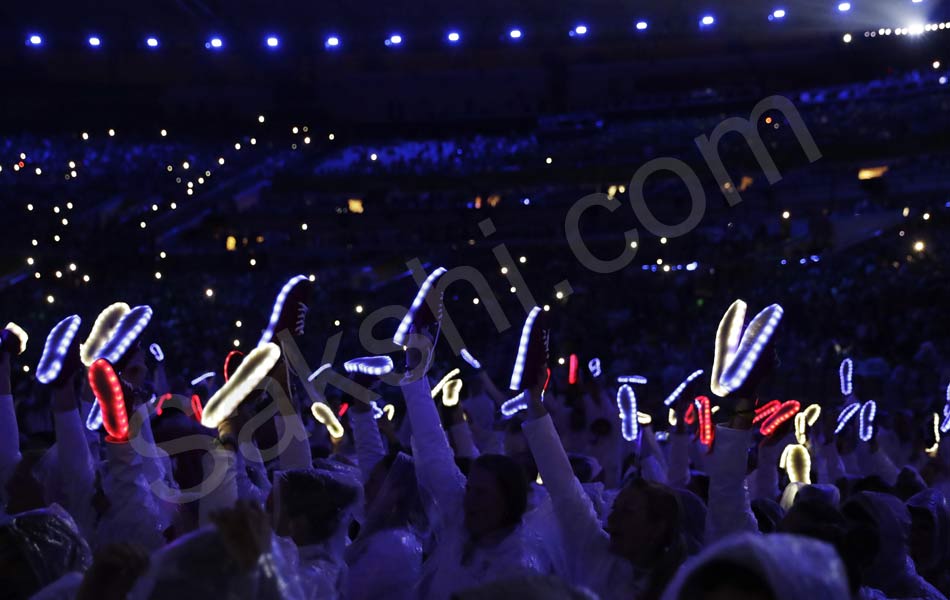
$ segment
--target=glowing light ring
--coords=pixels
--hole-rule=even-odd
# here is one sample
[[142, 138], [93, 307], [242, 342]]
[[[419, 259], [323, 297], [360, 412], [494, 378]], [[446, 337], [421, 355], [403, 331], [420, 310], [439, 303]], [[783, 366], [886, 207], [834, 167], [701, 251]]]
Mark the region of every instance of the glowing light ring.
[[149, 350], [157, 362], [163, 362], [165, 357], [164, 353], [160, 345], [156, 343], [152, 343], [149, 347]]
[[206, 427], [215, 428], [224, 420], [230, 416], [276, 365], [281, 355], [280, 347], [273, 343], [267, 343], [252, 350], [227, 382], [209, 399], [204, 407], [201, 424]]
[[693, 380], [702, 375], [704, 371], [701, 369], [693, 372], [680, 384], [673, 391], [664, 401], [664, 405], [668, 407], [673, 405], [686, 388]]
[[730, 363], [726, 365], [720, 378], [720, 387], [728, 393], [733, 392], [744, 384], [749, 374], [756, 363], [765, 347], [771, 339], [785, 311], [779, 304], [772, 304], [761, 311], [755, 316], [743, 334], [738, 349]]
[[387, 415], [387, 419], [391, 421], [394, 419], [395, 413], [395, 406], [391, 404], [383, 406], [383, 412]]
[[454, 368], [447, 373], [431, 390], [431, 397], [436, 398], [446, 384], [460, 374], [460, 370], [458, 368]]
[[92, 404], [89, 414], [87, 416], [85, 425], [88, 430], [93, 431], [98, 431], [103, 424], [102, 415], [98, 402]]
[[501, 406], [500, 410], [505, 417], [510, 417], [523, 410], [527, 409], [526, 393], [522, 392], [516, 396], [504, 402]]
[[358, 373], [373, 376], [379, 376], [387, 374], [393, 371], [395, 365], [389, 356], [372, 356], [353, 359], [344, 363], [344, 370], [348, 373]]
[[795, 415], [795, 435], [797, 443], [803, 445], [807, 442], [807, 427], [812, 427], [820, 416], [821, 412], [821, 407], [816, 404], [812, 404], [802, 411]]
[[287, 297], [296, 285], [305, 281], [309, 281], [309, 278], [303, 275], [299, 275], [292, 278], [284, 284], [275, 301], [267, 328], [264, 331], [258, 343], [258, 346], [271, 342], [274, 334], [274, 330], [278, 323], [286, 301]]
[[869, 400], [862, 405], [859, 415], [859, 436], [862, 441], [869, 442], [872, 438], [874, 434], [874, 421], [877, 409], [875, 401]]
[[308, 382], [312, 382], [322, 373], [327, 370], [331, 368], [331, 363], [326, 363], [317, 368], [315, 371], [308, 376]]
[[216, 372], [211, 371], [203, 374], [192, 380], [190, 383], [191, 386], [196, 386], [204, 381], [214, 377]]
[[311, 406], [311, 412], [314, 418], [326, 427], [331, 437], [337, 440], [342, 438], [345, 432], [342, 426], [330, 407], [326, 404], [321, 402], [314, 402]]
[[19, 350], [17, 354], [23, 354], [26, 350], [29, 337], [26, 331], [15, 323], [9, 322], [4, 329], [9, 331], [19, 340]]
[[393, 338], [393, 342], [397, 345], [401, 346], [405, 345], [406, 338], [416, 313], [423, 303], [431, 288], [435, 284], [436, 280], [448, 271], [443, 267], [439, 267], [429, 275], [423, 283], [415, 297], [407, 313], [401, 321]]
[[639, 434], [639, 425], [637, 417], [637, 400], [633, 389], [629, 384], [624, 384], [619, 387], [616, 397], [616, 403], [620, 413], [622, 434], [625, 440], [630, 441], [635, 441]]
[[61, 374], [64, 361], [67, 354], [75, 339], [81, 324], [81, 318], [76, 314], [63, 320], [54, 327], [46, 338], [43, 352], [37, 367], [37, 380], [43, 384], [48, 384], [55, 380]]
[[706, 396], [699, 396], [694, 399], [694, 404], [699, 424], [699, 438], [701, 443], [707, 446], [711, 446], [714, 440], [714, 430], [713, 425], [710, 399]]
[[80, 347], [81, 362], [88, 367], [95, 360], [103, 346], [111, 339], [119, 323], [131, 310], [128, 304], [119, 302], [111, 305], [102, 311], [98, 316], [87, 339]]
[[602, 373], [602, 369], [601, 360], [595, 357], [588, 362], [588, 368], [594, 378], [600, 377]]
[[837, 424], [834, 434], [837, 435], [842, 432], [847, 424], [861, 408], [860, 403], [856, 402], [844, 408], [838, 417]]
[[648, 383], [648, 379], [646, 377], [639, 375], [630, 375], [626, 376], [621, 376], [617, 378], [617, 383], [628, 384], [644, 384]]
[[106, 359], [98, 359], [90, 366], [88, 375], [90, 386], [97, 399], [102, 419], [102, 424], [107, 432], [106, 440], [115, 443], [128, 442], [129, 424], [121, 383], [112, 366]]
[[715, 395], [723, 397], [729, 392], [719, 384], [724, 371], [734, 360], [741, 337], [747, 306], [743, 300], [736, 300], [727, 310], [720, 322], [717, 331], [714, 359], [711, 375], [710, 388]]
[[224, 362], [223, 371], [223, 378], [226, 383], [230, 377], [230, 371], [229, 367], [231, 362], [235, 357], [244, 355], [243, 353], [237, 350], [233, 350], [228, 353]]
[[760, 429], [761, 434], [767, 437], [771, 435], [786, 422], [796, 416], [801, 411], [801, 404], [796, 400], [789, 400], [781, 403], [779, 407], [766, 417], [762, 422]]
[[375, 420], [379, 420], [385, 413], [383, 409], [379, 407], [375, 401], [370, 402], [371, 407], [372, 415]]
[[784, 449], [780, 459], [779, 467], [785, 470], [791, 483], [799, 483], [810, 484], [811, 459], [808, 451], [805, 446], [798, 444], [789, 444]]
[[941, 419], [939, 413], [933, 413], [933, 428], [935, 439], [934, 445], [924, 450], [930, 457], [934, 457], [937, 455], [939, 448], [941, 436]]
[[509, 387], [512, 391], [516, 391], [520, 389], [529, 344], [534, 323], [542, 309], [536, 305], [529, 313], [523, 326], [519, 343], [519, 348], [510, 381]]
[[444, 406], [449, 407], [458, 405], [461, 390], [463, 386], [462, 380], [458, 379], [453, 379], [445, 384], [442, 390], [442, 401]]
[[853, 392], [853, 362], [851, 358], [845, 358], [841, 363], [839, 367], [839, 377], [840, 389], [843, 396], [850, 396]]
[[578, 378], [579, 360], [576, 354], [572, 353], [569, 357], [569, 367], [568, 382], [571, 386], [578, 382]]
[[149, 306], [137, 306], [124, 316], [115, 328], [113, 336], [100, 350], [98, 358], [104, 358], [113, 364], [119, 363], [125, 356], [132, 344], [136, 341], [152, 319], [153, 311]]
[[477, 370], [482, 369], [482, 365], [470, 352], [463, 348], [460, 352], [462, 359], [473, 368]]

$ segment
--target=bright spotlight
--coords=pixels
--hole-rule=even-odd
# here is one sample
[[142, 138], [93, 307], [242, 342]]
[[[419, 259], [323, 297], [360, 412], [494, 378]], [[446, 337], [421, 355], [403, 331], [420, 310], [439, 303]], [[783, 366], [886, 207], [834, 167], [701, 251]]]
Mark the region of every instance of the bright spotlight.
[[92, 36], [88, 38], [88, 44], [92, 47], [98, 47], [101, 45], [101, 41], [99, 37], [95, 36]]
[[449, 43], [458, 43], [460, 40], [460, 35], [457, 31], [452, 31], [447, 34], [447, 39]]
[[149, 37], [146, 39], [146, 43], [147, 47], [152, 48], [157, 48], [159, 45], [159, 41], [157, 38], [153, 37]]
[[635, 26], [638, 31], [642, 31], [647, 29], [649, 24], [645, 21], [638, 21]]
[[700, 22], [702, 26], [706, 26], [707, 27], [713, 25], [715, 22], [715, 18], [711, 15], [707, 15], [703, 16]]
[[338, 37], [334, 36], [331, 36], [326, 39], [325, 44], [325, 48], [335, 48], [340, 45], [340, 41]]
[[213, 49], [221, 49], [223, 46], [223, 40], [219, 37], [212, 37], [206, 44], [206, 48]]
[[267, 47], [272, 49], [277, 48], [280, 44], [279, 38], [275, 36], [268, 36], [266, 39], [266, 43]]
[[512, 39], [516, 40], [521, 39], [523, 34], [522, 33], [520, 29], [513, 29], [509, 31], [509, 37]]
[[839, 3], [837, 8], [839, 12], [847, 12], [851, 10], [851, 3], [849, 2], [841, 2], [843, 3]]
[[41, 36], [37, 34], [32, 34], [28, 37], [27, 44], [33, 46], [42, 46], [43, 40]]

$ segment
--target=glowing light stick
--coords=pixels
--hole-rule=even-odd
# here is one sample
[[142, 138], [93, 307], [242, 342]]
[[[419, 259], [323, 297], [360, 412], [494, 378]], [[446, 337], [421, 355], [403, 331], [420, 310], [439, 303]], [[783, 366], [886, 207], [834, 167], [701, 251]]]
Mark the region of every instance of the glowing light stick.
[[668, 406], [672, 406], [690, 383], [695, 379], [703, 374], [704, 370], [700, 369], [693, 372], [680, 384], [673, 391], [664, 401], [664, 405]]
[[311, 412], [314, 418], [326, 427], [330, 435], [334, 439], [341, 439], [344, 435], [344, 429], [330, 407], [326, 404], [321, 402], [314, 402], [311, 406]]
[[308, 381], [311, 382], [315, 380], [320, 374], [330, 368], [331, 368], [331, 363], [326, 363], [317, 368], [315, 371], [308, 376]]
[[874, 422], [877, 409], [875, 401], [869, 400], [862, 405], [859, 415], [859, 436], [862, 441], [866, 442], [870, 441], [874, 434]]
[[463, 360], [473, 368], [479, 371], [482, 367], [481, 363], [466, 349], [463, 348], [460, 353]]
[[342, 402], [339, 408], [337, 413], [338, 417], [342, 418], [346, 413], [349, 409], [350, 407], [349, 403], [345, 402]]
[[370, 402], [373, 418], [376, 420], [380, 419], [384, 414], [384, 410], [379, 407], [375, 400]]
[[501, 412], [506, 417], [510, 417], [523, 410], [527, 409], [526, 392], [522, 392], [516, 396], [504, 402], [501, 406]]
[[395, 405], [390, 404], [383, 406], [383, 411], [387, 416], [387, 420], [393, 420], [395, 415]]
[[[691, 404], [690, 404], [684, 414], [684, 421], [687, 425], [691, 425], [695, 423], [697, 419], [697, 410], [695, 404]], [[693, 402], [695, 403], [695, 398]]]
[[943, 409], [943, 413], [944, 417], [940, 425], [940, 429], [941, 433], [947, 433], [950, 429], [950, 404], [946, 404]]
[[149, 306], [137, 306], [128, 313], [124, 315], [115, 328], [112, 338], [99, 350], [99, 358], [104, 358], [112, 364], [118, 364], [125, 356], [132, 345], [139, 337], [152, 318], [153, 312]]
[[453, 379], [445, 384], [442, 391], [443, 392], [442, 401], [444, 406], [449, 407], [456, 406], [459, 401], [460, 392], [464, 383], [459, 379]]
[[191, 381], [190, 384], [192, 386], [196, 386], [204, 381], [214, 377], [216, 372], [210, 371], [212, 372], [207, 372], [199, 376]]
[[579, 360], [576, 354], [571, 354], [569, 357], [569, 369], [568, 384], [573, 385], [577, 383], [578, 379]]
[[114, 443], [123, 443], [128, 441], [129, 425], [123, 391], [119, 379], [108, 360], [98, 359], [90, 366], [88, 374], [90, 386], [97, 399], [101, 414], [103, 425], [107, 432], [106, 441]]
[[772, 400], [761, 406], [754, 409], [753, 425], [765, 420], [769, 416], [776, 412], [782, 404], [777, 400]]
[[201, 423], [203, 409], [199, 395], [193, 394], [191, 398], [191, 406], [194, 418], [200, 423]]
[[637, 417], [637, 400], [633, 388], [627, 384], [622, 384], [618, 390], [616, 397], [617, 406], [620, 412], [622, 434], [625, 440], [629, 441], [633, 441], [637, 439], [639, 432], [639, 425]]
[[669, 425], [674, 427], [676, 426], [678, 421], [677, 418], [676, 413], [674, 409], [671, 408], [669, 409], [668, 418]]
[[373, 376], [380, 376], [392, 372], [394, 368], [394, 364], [391, 358], [387, 356], [373, 356], [354, 359], [344, 363], [344, 370], [348, 373], [358, 373]]
[[415, 297], [407, 313], [401, 321], [393, 338], [393, 343], [399, 346], [406, 346], [406, 339], [410, 328], [417, 312], [425, 301], [425, 299], [432, 287], [439, 278], [448, 271], [443, 267], [439, 267], [429, 275], [423, 283]]
[[166, 393], [161, 396], [158, 400], [156, 406], [155, 411], [158, 416], [162, 415], [165, 403], [174, 397], [171, 393]]
[[795, 415], [795, 419], [794, 424], [796, 441], [803, 446], [807, 441], [806, 428], [814, 425], [821, 413], [821, 407], [816, 404], [812, 404], [802, 411]]
[[621, 376], [617, 378], [617, 383], [630, 384], [646, 384], [648, 381], [646, 377], [639, 375], [629, 375], [627, 376]]
[[29, 337], [26, 331], [16, 324], [12, 322], [9, 322], [4, 329], [10, 331], [19, 341], [19, 350], [17, 354], [22, 354], [26, 350]]
[[809, 452], [805, 446], [798, 444], [789, 444], [784, 449], [780, 459], [779, 468], [785, 469], [791, 483], [798, 483], [811, 484], [810, 474], [811, 468], [811, 460]]
[[42, 355], [37, 367], [37, 380], [43, 384], [49, 384], [58, 378], [62, 371], [65, 358], [75, 339], [81, 324], [81, 317], [74, 315], [63, 320], [54, 327], [47, 337]]
[[451, 380], [460, 374], [460, 370], [457, 368], [455, 368], [450, 371], [432, 388], [431, 393], [432, 398], [436, 398], [441, 391], [444, 386]]
[[933, 413], [933, 428], [935, 439], [935, 443], [924, 451], [932, 458], [937, 456], [939, 448], [941, 436], [941, 430], [940, 425], [941, 419], [939, 413]]
[[783, 316], [784, 310], [779, 304], [772, 304], [761, 311], [752, 319], [742, 336], [738, 348], [734, 351], [732, 360], [723, 367], [719, 382], [719, 387], [728, 394], [738, 389], [743, 385], [774, 333]]
[[834, 434], [837, 435], [842, 432], [847, 424], [861, 408], [861, 404], [857, 402], [854, 402], [843, 409], [838, 417], [837, 424]]
[[719, 384], [725, 368], [734, 362], [741, 337], [747, 306], [743, 300], [736, 300], [727, 310], [720, 322], [717, 332], [710, 386], [713, 393], [718, 396], [725, 397], [729, 391]]
[[714, 429], [713, 425], [710, 399], [706, 396], [699, 396], [694, 399], [693, 407], [695, 406], [698, 419], [699, 437], [701, 443], [707, 446], [711, 446], [714, 440]]
[[241, 351], [233, 350], [228, 353], [224, 362], [223, 371], [223, 378], [226, 383], [230, 378], [231, 371], [230, 370], [230, 364], [233, 359], [240, 356], [245, 356]]
[[286, 301], [288, 296], [295, 286], [305, 281], [309, 281], [309, 278], [303, 275], [299, 275], [292, 278], [284, 284], [277, 297], [272, 308], [272, 311], [268, 325], [264, 331], [258, 343], [258, 346], [271, 342], [277, 325], [280, 319]]
[[80, 347], [80, 355], [83, 365], [89, 367], [97, 357], [105, 344], [112, 338], [116, 328], [124, 316], [128, 314], [131, 310], [128, 304], [119, 302], [111, 305], [105, 309], [99, 314], [87, 339]]
[[85, 423], [87, 429], [91, 431], [97, 431], [103, 424], [102, 415], [98, 402], [92, 404], [91, 408]]
[[669, 432], [665, 431], [655, 432], [655, 439], [659, 442], [664, 442], [668, 441], [669, 437]]
[[229, 417], [263, 380], [274, 367], [280, 358], [281, 352], [279, 346], [273, 343], [267, 343], [252, 350], [226, 383], [209, 399], [204, 408], [201, 423], [206, 427], [215, 428], [224, 420]]
[[839, 367], [839, 379], [841, 394], [847, 397], [853, 393], [853, 362], [851, 358], [845, 358], [841, 363]]
[[648, 425], [652, 424], [652, 417], [650, 414], [638, 411], [637, 418], [638, 424], [643, 425]]
[[600, 377], [602, 373], [602, 369], [601, 360], [595, 357], [588, 362], [588, 368], [594, 378]]
[[163, 362], [165, 356], [163, 351], [160, 345], [156, 343], [152, 343], [149, 347], [149, 350], [157, 362]]
[[796, 400], [789, 400], [784, 402], [772, 401], [777, 404], [769, 403], [770, 409], [767, 414], [756, 415], [753, 422], [757, 418], [761, 420], [760, 431], [762, 435], [767, 437], [771, 435], [786, 422], [796, 416], [801, 411], [801, 404]]
[[519, 344], [518, 352], [511, 377], [509, 387], [513, 391], [518, 391], [521, 387], [522, 377], [528, 352], [528, 348], [534, 323], [542, 309], [536, 305], [529, 313], [523, 326]]

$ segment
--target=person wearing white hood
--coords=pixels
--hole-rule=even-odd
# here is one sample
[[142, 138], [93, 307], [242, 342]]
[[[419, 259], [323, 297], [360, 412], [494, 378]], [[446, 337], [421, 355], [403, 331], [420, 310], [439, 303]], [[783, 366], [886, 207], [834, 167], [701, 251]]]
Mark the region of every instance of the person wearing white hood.
[[793, 535], [744, 533], [727, 537], [708, 547], [681, 568], [663, 596], [663, 600], [800, 600], [804, 599], [825, 600], [848, 600], [850, 596], [844, 566], [833, 547], [817, 540]]

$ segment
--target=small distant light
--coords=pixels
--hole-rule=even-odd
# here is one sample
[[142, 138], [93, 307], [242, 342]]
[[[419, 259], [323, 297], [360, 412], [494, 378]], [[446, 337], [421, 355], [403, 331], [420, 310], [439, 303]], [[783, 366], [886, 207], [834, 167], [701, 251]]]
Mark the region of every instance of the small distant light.
[[42, 277], [40, 272], [35, 272], [34, 276], [36, 279], [40, 279]]
[[153, 37], [149, 37], [146, 39], [146, 43], [147, 47], [152, 48], [157, 48], [159, 45], [159, 41], [157, 38]]
[[56, 301], [55, 300], [54, 296], [50, 295], [49, 294], [46, 298], [47, 303], [52, 304]]
[[786, 220], [790, 218], [790, 212], [786, 210], [782, 212], [782, 219]]
[[450, 31], [447, 36], [447, 40], [451, 43], [458, 43], [460, 40], [460, 35], [459, 33], [455, 31]]
[[918, 252], [923, 252], [925, 249], [925, 243], [922, 241], [916, 241], [913, 246], [914, 250]]
[[88, 38], [88, 44], [92, 47], [98, 47], [101, 45], [101, 41], [99, 37], [95, 36], [92, 36]]
[[558, 359], [558, 363], [559, 365], [563, 365], [565, 364], [565, 360], [563, 357], [559, 357]]
[[276, 48], [280, 45], [279, 39], [275, 36], [268, 36], [266, 39], [266, 43], [267, 47], [272, 48]]
[[249, 261], [250, 266], [256, 266], [257, 262], [256, 259], [252, 258]]
[[549, 165], [553, 163], [553, 159], [550, 157], [546, 157], [545, 162], [545, 163]]
[[356, 305], [355, 310], [356, 313], [361, 314], [363, 311], [364, 310], [362, 305]]
[[638, 242], [636, 241], [632, 241], [630, 244], [631, 249], [637, 249], [638, 247]]
[[262, 124], [265, 123], [265, 119], [266, 120], [264, 115], [259, 115], [258, 118], [258, 122]]
[[521, 256], [519, 259], [519, 262], [523, 264], [525, 264], [527, 260], [525, 256]]
[[70, 172], [70, 175], [72, 178], [76, 178], [78, 174], [76, 174], [78, 173], [74, 170]]
[[531, 204], [531, 202], [530, 198], [525, 197], [522, 201], [523, 205], [527, 206]]
[[30, 366], [28, 365], [23, 365], [23, 370], [25, 373], [29, 373], [30, 371]]
[[28, 257], [27, 260], [27, 264], [31, 266], [34, 265], [35, 260], [31, 257]]
[[175, 202], [171, 202], [170, 205], [170, 209], [172, 210], [176, 210], [177, 208], [177, 203]]
[[847, 33], [845, 34], [844, 34], [842, 39], [844, 43], [851, 43], [853, 38], [851, 33]]
[[38, 167], [35, 170], [35, 174], [37, 175], [41, 175], [42, 173], [42, 169]]
[[706, 15], [704, 16], [703, 16], [700, 22], [702, 26], [710, 26], [714, 24], [715, 22], [715, 18], [711, 15]]
[[941, 62], [939, 61], [934, 61], [932, 64], [933, 69], [939, 69], [941, 65]]
[[339, 327], [341, 323], [339, 320], [334, 320], [334, 326]]
[[573, 29], [573, 33], [578, 36], [583, 36], [588, 33], [588, 29], [586, 25], [580, 24]]
[[223, 47], [223, 40], [219, 37], [212, 37], [206, 45], [206, 49], [207, 48], [219, 49]]
[[81, 136], [84, 141], [86, 141], [89, 139], [89, 135], [87, 132], [83, 132], [81, 135]]
[[301, 230], [303, 231], [307, 231], [308, 227], [308, 225], [307, 223], [303, 223], [302, 225], [301, 223]]
[[851, 10], [851, 3], [849, 2], [841, 2], [843, 3], [839, 3], [837, 8], [839, 12], [847, 12]]
[[328, 136], [328, 138], [331, 142], [332, 141], [335, 139], [335, 135], [332, 133], [331, 132]]
[[556, 299], [559, 299], [557, 300], [563, 299], [564, 295], [563, 292], [559, 291], [557, 291], [555, 295]]
[[64, 226], [68, 226], [69, 222], [67, 218], [63, 218], [61, 221], [62, 225]]
[[162, 277], [162, 273], [160, 272], [155, 272], [155, 278], [156, 280], [160, 280]]
[[73, 263], [70, 263], [68, 267], [71, 272], [75, 272], [77, 270], [77, 266]]
[[208, 298], [212, 298], [214, 295], [214, 291], [210, 288], [209, 288], [205, 290], [205, 296]]
[[61, 240], [61, 239], [60, 235], [56, 234], [53, 238], [55, 242], [59, 243]]
[[474, 305], [478, 305], [480, 301], [481, 300], [477, 297], [476, 297], [472, 299], [472, 302]]
[[38, 247], [38, 240], [34, 239], [31, 242], [32, 246], [36, 247], [37, 245]]
[[250, 138], [249, 143], [252, 145], [256, 145], [257, 141], [256, 138]]
[[663, 270], [665, 272], [669, 272], [671, 269], [670, 265], [664, 265]]
[[509, 291], [511, 292], [509, 293], [515, 293], [517, 292], [517, 288], [515, 286], [511, 286]]
[[234, 145], [234, 149], [239, 151], [239, 149], [240, 151], [242, 146], [241, 146], [240, 142], [236, 142]]
[[33, 204], [27, 204], [27, 210], [31, 212], [35, 209], [34, 208]]
[[506, 274], [508, 273], [508, 268], [506, 267], [502, 267], [501, 270], [501, 274], [505, 275]]
[[34, 46], [42, 46], [43, 40], [41, 36], [37, 34], [33, 34], [28, 37], [28, 44]]
[[509, 31], [509, 37], [516, 40], [522, 38], [522, 31], [519, 29], [513, 29]]
[[88, 275], [84, 275], [83, 277], [83, 281], [86, 283], [90, 282], [90, 276]]
[[543, 307], [543, 309], [545, 312], [549, 312], [550, 310], [550, 305], [545, 304]]
[[403, 40], [401, 35], [397, 34], [392, 34], [386, 42], [386, 45], [400, 45]]
[[930, 213], [928, 212], [922, 215], [923, 220], [925, 220], [925, 221], [930, 219]]
[[666, 237], [661, 237], [660, 239], [660, 243], [662, 244], [666, 244], [668, 240]]
[[372, 161], [376, 161], [378, 157], [376, 153], [372, 153], [370, 156], [370, 158]]
[[147, 226], [146, 222], [145, 221], [141, 221], [140, 223], [140, 227], [141, 229], [145, 229]]
[[234, 347], [240, 347], [240, 340], [236, 339], [232, 341], [234, 342], [233, 343]]
[[325, 48], [335, 48], [340, 45], [340, 41], [338, 37], [334, 36], [331, 36], [326, 39], [325, 44]]
[[643, 20], [636, 22], [635, 28], [639, 31], [643, 31], [647, 29], [648, 29], [648, 25], [647, 21], [641, 21]]
[[947, 77], [945, 76], [940, 76], [938, 80], [939, 84], [944, 85], [948, 84], [947, 83]]
[[310, 144], [311, 142], [311, 138], [308, 136], [306, 136], [303, 141], [304, 141], [304, 144]]

